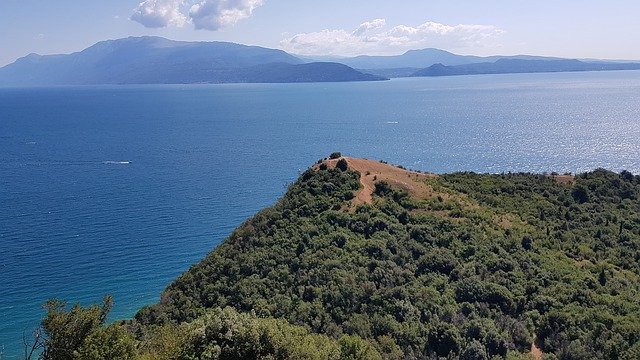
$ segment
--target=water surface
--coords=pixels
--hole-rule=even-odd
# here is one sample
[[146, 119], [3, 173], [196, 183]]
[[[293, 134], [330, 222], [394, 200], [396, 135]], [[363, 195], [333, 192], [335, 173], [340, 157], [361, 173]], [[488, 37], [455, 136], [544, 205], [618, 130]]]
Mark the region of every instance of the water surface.
[[386, 160], [412, 168], [439, 173], [466, 170], [481, 172], [579, 172], [601, 167], [640, 173], [640, 72], [623, 72], [496, 75], [406, 79], [367, 83], [72, 87], [0, 90], [0, 347], [10, 359], [18, 353], [23, 331], [30, 332], [42, 314], [40, 305], [52, 296], [87, 303], [100, 301], [104, 294], [112, 294], [116, 300], [112, 318], [130, 318], [142, 305], [154, 302], [168, 283], [218, 244], [241, 222], [282, 195], [288, 184], [317, 159], [337, 150], [352, 156]]

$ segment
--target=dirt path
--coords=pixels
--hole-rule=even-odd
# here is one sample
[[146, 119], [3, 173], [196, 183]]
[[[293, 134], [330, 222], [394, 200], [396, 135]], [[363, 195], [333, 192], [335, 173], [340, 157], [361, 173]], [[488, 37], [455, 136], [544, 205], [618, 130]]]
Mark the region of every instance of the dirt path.
[[[385, 181], [395, 187], [405, 190], [411, 195], [417, 198], [425, 198], [433, 194], [433, 189], [423, 181], [427, 179], [437, 177], [437, 174], [420, 173], [400, 168], [396, 166], [372, 160], [357, 158], [343, 157], [347, 162], [349, 168], [357, 171], [361, 173], [360, 180], [363, 188], [359, 190], [352, 202], [354, 208], [361, 204], [371, 204], [373, 200], [373, 193], [375, 190], [375, 182], [380, 181]], [[334, 168], [340, 159], [325, 160], [325, 162], [330, 168]]]
[[544, 354], [543, 354], [542, 350], [537, 347], [535, 343], [535, 338], [533, 343], [532, 341], [531, 350], [531, 354], [535, 360], [541, 360]]

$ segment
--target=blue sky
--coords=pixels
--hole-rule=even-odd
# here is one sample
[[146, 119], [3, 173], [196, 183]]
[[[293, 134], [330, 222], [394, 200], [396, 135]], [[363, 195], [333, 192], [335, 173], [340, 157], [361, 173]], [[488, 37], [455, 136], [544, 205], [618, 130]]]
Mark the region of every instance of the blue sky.
[[104, 1], [56, 0], [0, 0], [0, 66], [32, 52], [43, 54], [66, 53], [80, 50], [102, 40], [144, 35], [156, 35], [178, 40], [230, 41], [283, 49], [297, 54], [316, 55], [396, 54], [415, 48], [435, 47], [463, 54], [487, 55], [502, 54], [526, 54], [584, 58], [640, 59], [640, 0], [583, 1], [569, 0], [562, 1], [474, 0], [429, 1], [425, 0], [355, 0], [351, 1], [323, 0], [115, 0]]

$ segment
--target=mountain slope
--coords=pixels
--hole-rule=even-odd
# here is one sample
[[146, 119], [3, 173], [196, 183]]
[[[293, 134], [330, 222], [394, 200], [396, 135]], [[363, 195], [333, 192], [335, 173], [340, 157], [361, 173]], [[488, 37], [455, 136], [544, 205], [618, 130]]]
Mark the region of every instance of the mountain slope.
[[[440, 176], [407, 171], [379, 162], [362, 159], [345, 158], [323, 161], [304, 173], [279, 202], [241, 225], [226, 241], [167, 288], [158, 304], [141, 310], [135, 317], [139, 333], [154, 332], [157, 326], [198, 322], [213, 308], [230, 307], [262, 317], [276, 317], [336, 339], [348, 334], [367, 340], [387, 359], [456, 358], [475, 359], [498, 358], [525, 359], [533, 348], [561, 359], [634, 359], [640, 352], [640, 257], [640, 176], [599, 170], [574, 177], [525, 174], [489, 175], [462, 173]], [[224, 348], [224, 339], [214, 342]]]
[[381, 78], [366, 75], [352, 69], [339, 68], [326, 63], [300, 67], [304, 62], [284, 51], [222, 42], [179, 42], [156, 37], [140, 37], [100, 42], [80, 52], [67, 55], [43, 56], [32, 54], [0, 69], [0, 85], [21, 86], [48, 85], [123, 84], [193, 83], [256, 82], [270, 82], [273, 78], [284, 79], [288, 82], [313, 81], [336, 81], [381, 80]]
[[387, 73], [393, 74], [392, 69], [396, 72], [404, 73], [408, 69], [415, 69], [414, 72], [432, 65], [440, 63], [448, 66], [452, 66], [486, 62], [494, 62], [501, 59], [528, 60], [561, 60], [559, 58], [526, 55], [504, 56], [491, 56], [485, 57], [466, 55], [459, 55], [443, 50], [431, 48], [408, 51], [401, 55], [385, 56], [360, 56], [349, 58], [336, 58], [331, 60], [359, 69], [364, 69], [377, 73], [383, 70]]
[[585, 62], [577, 60], [534, 60], [512, 59], [500, 59], [494, 62], [489, 62], [477, 63], [453, 66], [448, 66], [441, 64], [436, 64], [416, 72], [411, 76], [443, 76], [466, 75], [491, 74], [528, 73], [551, 72], [601, 71], [620, 70], [640, 70], [640, 63], [614, 63], [592, 62]]
[[355, 68], [362, 69], [381, 69], [404, 68], [423, 68], [429, 65], [437, 63], [443, 63], [449, 65], [456, 65], [480, 62], [483, 58], [475, 56], [468, 56], [458, 55], [439, 49], [428, 48], [420, 50], [411, 50], [401, 55], [387, 56], [368, 56], [364, 55], [351, 58], [336, 59], [336, 61]]
[[523, 55], [503, 56], [499, 55], [483, 57], [479, 56], [459, 55], [443, 50], [428, 48], [420, 50], [412, 50], [400, 55], [390, 56], [360, 56], [349, 58], [335, 58], [331, 60], [353, 67], [367, 73], [391, 78], [398, 77], [459, 75], [501, 73], [534, 72], [592, 71], [605, 70], [619, 70], [638, 69], [638, 64], [628, 61], [580, 60], [566, 59], [554, 57]]

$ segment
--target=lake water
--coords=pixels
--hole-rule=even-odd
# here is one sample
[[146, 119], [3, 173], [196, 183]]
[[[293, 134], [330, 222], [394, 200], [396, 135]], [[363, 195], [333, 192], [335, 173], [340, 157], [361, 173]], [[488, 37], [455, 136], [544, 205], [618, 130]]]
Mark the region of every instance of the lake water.
[[157, 301], [160, 292], [168, 283], [222, 241], [238, 224], [281, 196], [292, 181], [316, 160], [336, 150], [352, 156], [380, 159], [422, 170], [441, 173], [463, 170], [482, 172], [579, 172], [601, 167], [640, 173], [640, 72], [616, 72], [502, 75], [405, 79], [367, 83], [72, 87], [25, 89], [0, 89], [0, 352], [13, 359], [20, 349], [22, 334], [35, 327], [43, 313], [40, 305], [52, 296], [82, 303], [98, 302], [107, 293], [116, 298], [112, 319], [131, 317], [141, 306]]

